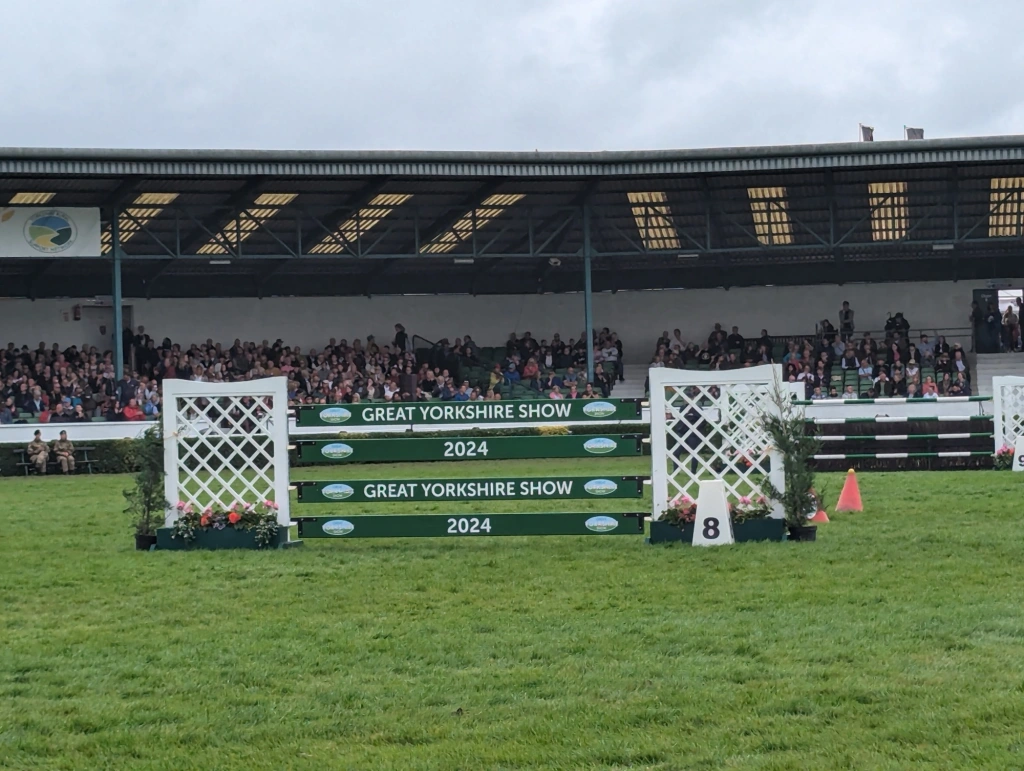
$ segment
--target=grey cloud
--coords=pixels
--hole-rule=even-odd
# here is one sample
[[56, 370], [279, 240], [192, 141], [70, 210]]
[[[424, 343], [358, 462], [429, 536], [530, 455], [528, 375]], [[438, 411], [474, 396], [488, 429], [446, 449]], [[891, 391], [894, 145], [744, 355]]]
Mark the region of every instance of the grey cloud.
[[27, 0], [5, 2], [0, 38], [0, 145], [69, 146], [405, 149], [590, 150], [776, 144], [854, 140], [858, 121], [876, 126], [876, 139], [899, 138], [904, 124], [923, 126], [928, 137], [1021, 132], [1024, 106], [1014, 87], [1024, 54], [1016, 38], [1024, 23], [1024, 5], [1013, 0], [964, 3], [951, 0], [868, 0], [856, 3], [803, 0], [717, 0], [519, 0], [508, 2], [457, 0], [295, 0], [51, 1], [44, 10]]

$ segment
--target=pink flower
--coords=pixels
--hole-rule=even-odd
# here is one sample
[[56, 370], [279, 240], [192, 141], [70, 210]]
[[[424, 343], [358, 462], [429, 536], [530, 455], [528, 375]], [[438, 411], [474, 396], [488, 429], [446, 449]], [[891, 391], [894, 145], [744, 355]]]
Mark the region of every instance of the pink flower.
[[180, 500], [176, 503], [175, 508], [178, 510], [183, 511], [186, 507], [187, 506], [186, 502]]
[[212, 507], [208, 507], [203, 510], [202, 514], [207, 517], [212, 516], [213, 512]]
[[744, 505], [748, 505], [752, 503], [751, 497], [746, 496], [742, 496], [738, 498], [738, 503]]

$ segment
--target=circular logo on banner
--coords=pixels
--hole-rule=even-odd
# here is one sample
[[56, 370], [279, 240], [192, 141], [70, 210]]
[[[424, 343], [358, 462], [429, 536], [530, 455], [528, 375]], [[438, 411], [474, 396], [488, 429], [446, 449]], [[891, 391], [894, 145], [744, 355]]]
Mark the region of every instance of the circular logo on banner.
[[603, 533], [613, 530], [618, 527], [618, 522], [614, 518], [607, 516], [597, 516], [587, 519], [585, 523], [586, 528], [594, 532]]
[[332, 520], [327, 522], [322, 525], [323, 532], [332, 536], [343, 536], [349, 534], [355, 529], [353, 524], [347, 520]]
[[344, 500], [350, 497], [354, 494], [354, 489], [349, 485], [341, 483], [336, 483], [325, 486], [321, 491], [323, 496], [331, 500]]
[[583, 409], [584, 414], [590, 417], [597, 418], [607, 417], [614, 414], [616, 410], [615, 406], [608, 402], [599, 401], [588, 403]]
[[324, 457], [332, 459], [343, 459], [352, 455], [354, 451], [349, 445], [342, 443], [333, 443], [322, 447], [321, 452]]
[[40, 212], [30, 217], [25, 224], [24, 235], [29, 246], [39, 252], [50, 254], [62, 252], [70, 248], [77, 238], [77, 228], [73, 220], [64, 212], [54, 209]]
[[615, 441], [608, 438], [595, 438], [585, 442], [583, 446], [586, 451], [593, 454], [605, 454], [614, 451], [618, 445]]
[[598, 496], [609, 495], [613, 493], [617, 490], [617, 485], [614, 481], [606, 479], [595, 479], [589, 481], [584, 485], [584, 489], [587, 493]]
[[340, 407], [333, 407], [323, 410], [320, 414], [320, 418], [322, 422], [334, 424], [343, 423], [349, 420], [352, 416], [351, 412], [347, 409]]

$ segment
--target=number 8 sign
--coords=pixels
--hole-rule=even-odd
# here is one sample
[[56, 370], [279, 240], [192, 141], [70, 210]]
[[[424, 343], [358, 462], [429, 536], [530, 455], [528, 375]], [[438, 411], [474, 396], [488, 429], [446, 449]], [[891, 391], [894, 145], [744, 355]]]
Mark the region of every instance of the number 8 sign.
[[697, 512], [692, 543], [693, 546], [706, 546], [730, 544], [734, 543], [731, 519], [728, 509], [724, 482], [720, 480], [700, 481], [697, 503]]

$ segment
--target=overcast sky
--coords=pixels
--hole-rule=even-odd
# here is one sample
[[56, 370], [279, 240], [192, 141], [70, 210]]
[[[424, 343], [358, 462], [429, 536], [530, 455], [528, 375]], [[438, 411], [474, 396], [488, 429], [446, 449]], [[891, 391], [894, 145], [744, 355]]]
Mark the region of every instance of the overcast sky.
[[1024, 133], [1024, 102], [1019, 85], [1024, 62], [1024, 2], [1013, 0], [365, 0], [3, 0], [0, 26], [0, 146], [309, 149], [590, 150], [707, 147], [853, 141], [860, 121], [876, 128], [876, 139], [901, 139], [904, 125], [924, 127], [927, 137]]

